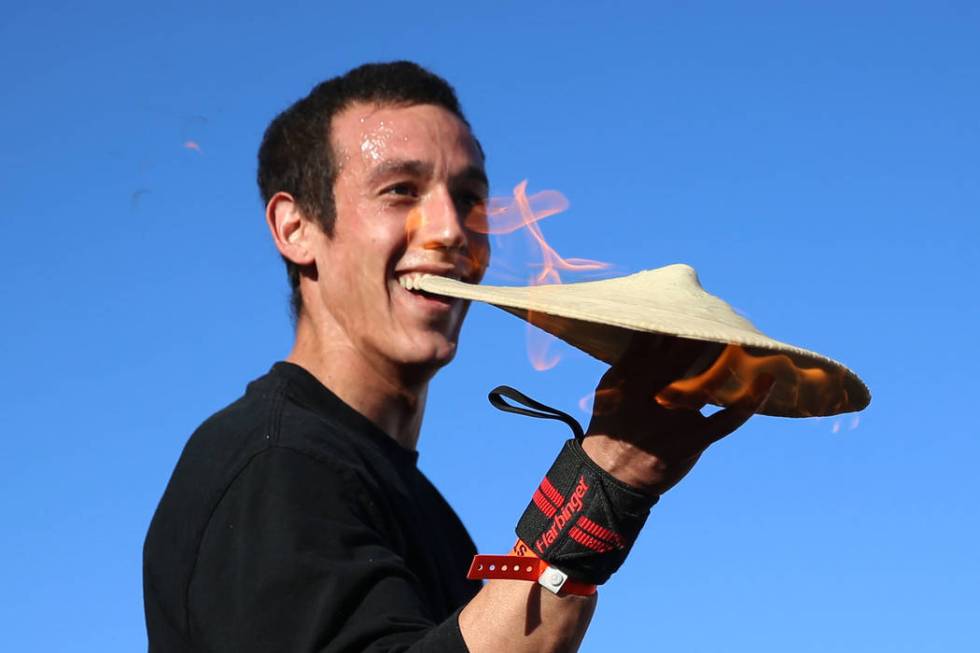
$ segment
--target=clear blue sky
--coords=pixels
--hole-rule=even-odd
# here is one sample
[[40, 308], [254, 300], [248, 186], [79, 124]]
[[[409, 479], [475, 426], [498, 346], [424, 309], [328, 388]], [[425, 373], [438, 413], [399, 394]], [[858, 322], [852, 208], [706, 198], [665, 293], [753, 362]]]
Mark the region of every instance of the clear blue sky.
[[[283, 270], [265, 231], [254, 181], [255, 151], [267, 121], [316, 82], [364, 61], [412, 58], [452, 80], [488, 153], [493, 188], [502, 194], [527, 177], [531, 191], [554, 187], [569, 197], [571, 210], [540, 224], [561, 254], [612, 261], [622, 273], [682, 261], [697, 267], [705, 288], [729, 300], [769, 334], [844, 360], [870, 384], [874, 402], [858, 421], [757, 419], [712, 450], [689, 478], [660, 502], [627, 564], [605, 589], [583, 650], [782, 651], [980, 651], [980, 479], [976, 395], [980, 189], [980, 8], [973, 2], [755, 3], [391, 3], [362, 3], [7, 3], [0, 22], [3, 221], [0, 338], [1, 455], [0, 648], [12, 651], [131, 651], [145, 648], [139, 557], [147, 524], [183, 444], [196, 425], [287, 352], [291, 338]], [[421, 465], [455, 505], [484, 553], [507, 550], [515, 521], [567, 433], [561, 427], [497, 413], [484, 401], [487, 389], [506, 382], [573, 412], [602, 369], [574, 350], [550, 373], [533, 372], [523, 351], [523, 323], [489, 306], [472, 309], [457, 360], [434, 381], [421, 443]]]

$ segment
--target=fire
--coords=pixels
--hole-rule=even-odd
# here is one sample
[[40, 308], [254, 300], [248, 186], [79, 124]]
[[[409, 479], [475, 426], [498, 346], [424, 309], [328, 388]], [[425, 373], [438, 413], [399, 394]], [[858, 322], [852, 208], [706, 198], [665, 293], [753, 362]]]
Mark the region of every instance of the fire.
[[[489, 248], [486, 242], [477, 241], [469, 243], [465, 253], [467, 260], [467, 265], [470, 271], [484, 271], [489, 263]], [[405, 220], [405, 229], [406, 241], [410, 240], [414, 232], [425, 227], [429, 219], [422, 208], [416, 207], [410, 210]], [[478, 220], [485, 224], [486, 208], [478, 206], [471, 210], [470, 215], [465, 218], [464, 224], [474, 223]], [[438, 247], [438, 244], [434, 243], [426, 247]]]
[[406, 240], [411, 238], [412, 233], [425, 226], [427, 220], [423, 211], [417, 207], [411, 209], [406, 218], [405, 223]]
[[[568, 199], [558, 191], [546, 190], [527, 196], [527, 180], [523, 180], [515, 187], [511, 198], [491, 198], [485, 211], [472, 214], [465, 223], [471, 230], [492, 235], [510, 234], [524, 228], [540, 255], [540, 262], [533, 265], [541, 270], [529, 278], [530, 285], [561, 284], [561, 272], [589, 272], [610, 268], [608, 263], [582, 258], [563, 258], [546, 240], [538, 223], [542, 219], [565, 211], [569, 205]], [[529, 359], [533, 368], [538, 371], [545, 371], [554, 367], [560, 360], [560, 355], [549, 350], [555, 339], [541, 330], [532, 327], [536, 324], [537, 316], [532, 312], [528, 314], [527, 346]]]
[[[509, 234], [543, 219], [567, 210], [569, 206], [568, 199], [558, 191], [550, 190], [539, 191], [528, 198], [526, 192], [527, 180], [523, 180], [515, 187], [512, 197], [490, 197], [486, 211], [482, 214], [471, 214], [467, 220], [467, 225], [470, 229], [484, 234], [501, 235]], [[532, 209], [532, 204], [538, 207]]]
[[[749, 351], [734, 344], [703, 343], [698, 355], [708, 354], [714, 348], [720, 352], [707, 367], [688, 371], [689, 376], [671, 382], [654, 395], [656, 400], [663, 407], [696, 410], [708, 403], [727, 406], [753, 401], [760, 377], [768, 377], [776, 381], [769, 398], [777, 406], [809, 406], [816, 415], [838, 412], [846, 406], [848, 399], [844, 386], [844, 373], [817, 367], [799, 367], [785, 354]], [[570, 202], [559, 191], [547, 190], [528, 195], [526, 179], [517, 184], [510, 198], [493, 198], [466, 218], [466, 227], [475, 232], [498, 236], [525, 230], [541, 260], [533, 265], [540, 269], [529, 277], [529, 285], [562, 284], [562, 273], [593, 272], [609, 268], [610, 264], [590, 259], [564, 258], [545, 240], [539, 221], [567, 210]], [[550, 349], [556, 339], [544, 331], [533, 327], [542, 321], [533, 311], [528, 314], [527, 345], [528, 359], [536, 371], [549, 370], [559, 363], [561, 357]], [[601, 389], [596, 393], [587, 395], [578, 402], [582, 411], [613, 410], [618, 399], [615, 389]]]
[[203, 153], [203, 152], [200, 146], [196, 141], [192, 140], [186, 140], [183, 144], [183, 148], [195, 151], [199, 153]]
[[707, 369], [690, 377], [673, 382], [657, 394], [656, 399], [664, 407], [696, 409], [707, 403], [719, 405], [733, 405], [750, 399], [756, 379], [764, 375], [778, 381], [773, 390], [772, 399], [783, 405], [804, 405], [817, 407], [817, 414], [826, 414], [840, 411], [847, 403], [848, 397], [845, 389], [843, 372], [831, 372], [818, 367], [800, 368], [786, 355], [774, 353], [754, 354], [737, 345], [729, 344]]

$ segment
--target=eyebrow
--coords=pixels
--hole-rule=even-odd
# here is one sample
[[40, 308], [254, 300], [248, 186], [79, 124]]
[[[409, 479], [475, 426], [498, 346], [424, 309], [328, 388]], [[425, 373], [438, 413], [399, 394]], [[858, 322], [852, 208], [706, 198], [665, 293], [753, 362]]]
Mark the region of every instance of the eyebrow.
[[489, 188], [489, 180], [483, 168], [475, 165], [470, 165], [457, 175], [453, 175], [452, 180], [455, 182], [464, 181], [480, 183], [484, 188]]
[[[372, 185], [378, 184], [386, 178], [393, 176], [404, 175], [419, 178], [430, 178], [434, 172], [434, 166], [430, 163], [419, 160], [396, 160], [383, 161], [371, 171], [368, 182]], [[489, 181], [484, 170], [480, 166], [471, 165], [451, 177], [451, 182], [477, 182], [489, 188]]]
[[406, 175], [419, 178], [430, 177], [433, 172], [433, 165], [419, 160], [387, 160], [378, 165], [371, 171], [369, 179], [372, 185], [381, 182], [385, 177], [400, 175]]

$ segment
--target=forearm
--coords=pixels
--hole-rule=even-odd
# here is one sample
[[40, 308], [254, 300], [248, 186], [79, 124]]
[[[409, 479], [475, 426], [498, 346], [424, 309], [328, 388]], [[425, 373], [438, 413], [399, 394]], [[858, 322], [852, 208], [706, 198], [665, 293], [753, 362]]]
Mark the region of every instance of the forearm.
[[[469, 650], [475, 653], [508, 651], [577, 651], [591, 621], [597, 602], [596, 593], [585, 596], [565, 591], [557, 595], [538, 584], [522, 581], [494, 579], [490, 581], [459, 615], [460, 632]], [[608, 498], [623, 491], [603, 484], [595, 475], [603, 473], [577, 449], [577, 444], [568, 443], [540, 487], [518, 526], [519, 539], [511, 555], [532, 557], [536, 563], [541, 561], [537, 555], [558, 540], [537, 537], [537, 528], [561, 533], [567, 524], [578, 524], [586, 518], [588, 498], [597, 493]], [[640, 516], [640, 522], [631, 529], [621, 531], [629, 541], [629, 530], [639, 530], [648, 508], [648, 499], [639, 496], [640, 511], [632, 507]], [[590, 569], [579, 570], [586, 584], [604, 581], [609, 575], [600, 573], [596, 581], [589, 579]], [[617, 543], [606, 550], [628, 548], [618, 534], [610, 531], [608, 537]], [[601, 512], [605, 518], [617, 513], [609, 504]], [[523, 542], [537, 542], [538, 550], [523, 544]], [[627, 490], [637, 504], [636, 490]], [[548, 512], [546, 501], [554, 502]], [[561, 489], [556, 489], [549, 476]], [[550, 498], [544, 500], [542, 490]], [[619, 508], [631, 506], [627, 503]]]
[[459, 615], [459, 624], [465, 642], [471, 653], [499, 653], [503, 651], [518, 653], [545, 653], [577, 650], [592, 618], [597, 601], [596, 596], [556, 595], [544, 589], [539, 584], [513, 580], [490, 580]]
[[[581, 547], [587, 555], [590, 548], [608, 544], [604, 552], [615, 554], [615, 549], [627, 551], [656, 497], [645, 497], [634, 488], [623, 488], [626, 478], [605, 481], [601, 478], [610, 474], [610, 469], [598, 465], [609, 464], [614, 472], [622, 472], [618, 459], [599, 448], [591, 461], [577, 443], [569, 442], [540, 486], [551, 499], [544, 499], [541, 488], [516, 529], [524, 542], [537, 542], [538, 552], [522, 544], [520, 539], [511, 554], [534, 556], [551, 546], [563, 548], [554, 544], [558, 536], [538, 539], [542, 530], [563, 534], [567, 524], [591, 523], [593, 528], [605, 530], [607, 541]], [[512, 580], [491, 580], [464, 609], [459, 616], [460, 631], [469, 650], [474, 653], [509, 651], [576, 651], [589, 625], [597, 603], [596, 595], [585, 596], [569, 593], [555, 595], [538, 584]], [[603, 582], [618, 564], [608, 561], [604, 564], [576, 570], [590, 582]], [[586, 518], [589, 514], [609, 525], [609, 529], [596, 525]], [[600, 500], [603, 496], [597, 514], [591, 514], [589, 505]], [[597, 574], [598, 580], [589, 579], [589, 573]], [[546, 513], [547, 501], [555, 502]]]

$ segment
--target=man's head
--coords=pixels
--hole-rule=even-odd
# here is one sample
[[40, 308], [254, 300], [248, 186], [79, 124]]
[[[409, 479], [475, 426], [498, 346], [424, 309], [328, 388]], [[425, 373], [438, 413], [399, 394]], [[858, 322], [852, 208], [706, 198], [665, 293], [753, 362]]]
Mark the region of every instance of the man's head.
[[484, 217], [487, 188], [481, 148], [473, 136], [449, 84], [414, 64], [400, 62], [364, 66], [321, 84], [271, 123], [260, 148], [258, 178], [276, 245], [285, 259], [293, 291], [293, 305], [299, 320], [314, 318], [331, 327], [337, 346], [354, 347], [359, 353], [403, 364], [442, 364], [451, 359], [466, 305], [407, 291], [398, 279], [413, 272], [440, 273], [478, 282], [486, 265], [488, 256], [486, 236], [470, 228]]
[[[318, 223], [326, 234], [332, 234], [336, 211], [333, 187], [341, 164], [331, 142], [332, 121], [335, 116], [356, 103], [384, 106], [405, 106], [427, 104], [441, 107], [455, 115], [469, 128], [454, 90], [445, 80], [412, 62], [399, 61], [389, 63], [367, 64], [318, 84], [311, 92], [278, 115], [266, 129], [258, 154], [257, 182], [263, 201], [266, 205], [277, 192], [288, 192], [295, 200], [298, 209]], [[291, 289], [291, 307], [296, 318], [302, 313], [302, 296], [299, 290], [300, 267], [284, 257]]]

